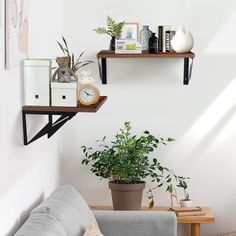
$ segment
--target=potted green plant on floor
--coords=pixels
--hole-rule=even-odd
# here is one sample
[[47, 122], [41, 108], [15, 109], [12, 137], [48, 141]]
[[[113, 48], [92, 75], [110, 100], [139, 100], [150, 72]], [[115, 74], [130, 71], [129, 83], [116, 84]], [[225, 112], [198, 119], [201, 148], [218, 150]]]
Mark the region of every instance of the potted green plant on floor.
[[[162, 165], [157, 158], [150, 158], [149, 154], [153, 152], [160, 145], [165, 145], [173, 140], [172, 138], [164, 139], [161, 137], [157, 137], [153, 135], [148, 131], [143, 132], [140, 136], [131, 134], [131, 126], [130, 122], [124, 122], [124, 128], [120, 129], [120, 132], [115, 135], [114, 142], [113, 140], [109, 146], [106, 142], [106, 137], [98, 141], [100, 149], [94, 151], [93, 148], [82, 146], [85, 157], [81, 163], [86, 165], [91, 164], [91, 172], [97, 176], [105, 179], [109, 179], [109, 187], [112, 191], [113, 207], [116, 210], [140, 210], [143, 192], [146, 178], [150, 177], [154, 185], [154, 188], [165, 186], [167, 191], [171, 193], [174, 181], [176, 184], [185, 183], [186, 178], [175, 175], [173, 171]], [[150, 202], [149, 207], [152, 208], [154, 204], [152, 190], [148, 185], [149, 198]]]
[[99, 34], [106, 34], [110, 36], [111, 36], [110, 45], [110, 50], [115, 50], [115, 40], [116, 38], [120, 38], [122, 31], [122, 29], [124, 25], [124, 21], [117, 23], [116, 24], [115, 20], [108, 16], [107, 19], [107, 28], [102, 27], [98, 27], [98, 28], [94, 30]]

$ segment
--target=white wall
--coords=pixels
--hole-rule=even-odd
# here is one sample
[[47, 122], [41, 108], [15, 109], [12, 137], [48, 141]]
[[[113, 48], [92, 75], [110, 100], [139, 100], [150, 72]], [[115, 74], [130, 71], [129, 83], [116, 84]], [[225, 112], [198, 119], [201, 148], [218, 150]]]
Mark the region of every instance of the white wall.
[[[90, 204], [107, 204], [111, 203], [109, 191], [107, 187], [107, 181], [102, 181], [91, 175], [87, 167], [81, 166], [82, 152], [79, 146], [86, 145], [94, 146], [94, 141], [104, 136], [111, 137], [125, 121], [131, 121], [136, 131], [148, 130], [166, 137], [170, 136], [176, 139], [174, 143], [159, 150], [159, 157], [161, 161], [170, 167], [178, 174], [191, 177], [190, 186], [191, 197], [195, 205], [210, 206], [216, 217], [216, 224], [202, 226], [203, 236], [209, 236], [228, 231], [236, 230], [234, 215], [236, 210], [235, 199], [236, 190], [234, 184], [236, 176], [235, 167], [235, 143], [236, 133], [235, 126], [236, 118], [235, 113], [236, 109], [235, 102], [236, 76], [235, 67], [236, 51], [234, 46], [236, 39], [236, 2], [232, 0], [225, 1], [215, 0], [177, 0], [173, 1], [153, 0], [142, 2], [132, 0], [128, 1], [123, 0], [117, 1], [103, 0], [97, 1], [89, 0], [85, 1], [65, 0], [63, 7], [63, 31], [74, 52], [78, 53], [87, 48], [86, 57], [96, 61], [96, 54], [99, 50], [108, 48], [109, 37], [97, 35], [92, 29], [105, 24], [105, 20], [108, 14], [116, 19], [137, 22], [150, 25], [153, 31], [158, 25], [169, 24], [175, 28], [181, 24], [186, 25], [193, 33], [195, 40], [194, 52], [196, 53], [192, 79], [189, 86], [182, 86], [183, 61], [178, 59], [154, 60], [148, 59], [138, 60], [108, 60], [108, 85], [100, 85], [102, 93], [108, 96], [108, 100], [97, 114], [78, 114], [63, 131], [59, 144], [59, 153], [64, 161], [61, 183], [73, 183]], [[155, 194], [157, 205], [170, 204], [168, 195], [163, 191], [158, 190]], [[89, 67], [98, 78], [97, 64]]]
[[[56, 137], [49, 140], [45, 137], [27, 146], [23, 146], [22, 123], [21, 119], [22, 95], [23, 94], [22, 87], [23, 82], [22, 71], [22, 66], [9, 70], [4, 70], [4, 0], [0, 0], [0, 15], [1, 19], [0, 32], [0, 76], [1, 80], [0, 93], [0, 105], [1, 109], [0, 116], [0, 210], [0, 236], [12, 235], [19, 225], [24, 221], [27, 216], [29, 209], [52, 191], [58, 183], [59, 163], [57, 152]], [[57, 48], [55, 43], [55, 39], [60, 38], [62, 31], [62, 2], [57, 0], [45, 1], [47, 0], [39, 1], [29, 0], [29, 19], [30, 23], [29, 42], [29, 56], [38, 58], [43, 57], [55, 57], [57, 53]], [[42, 128], [44, 124], [43, 119], [28, 117], [30, 123], [38, 128]], [[57, 8], [52, 17], [52, 9]], [[29, 131], [37, 132], [37, 128]]]

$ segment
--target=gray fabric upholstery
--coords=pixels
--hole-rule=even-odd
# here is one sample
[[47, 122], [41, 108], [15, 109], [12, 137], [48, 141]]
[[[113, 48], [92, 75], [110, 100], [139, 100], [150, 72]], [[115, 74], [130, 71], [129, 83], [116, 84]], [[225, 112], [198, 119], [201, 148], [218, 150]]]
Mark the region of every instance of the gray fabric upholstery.
[[94, 211], [94, 213], [101, 231], [105, 236], [177, 236], [177, 226], [176, 217], [174, 213], [170, 212], [157, 212], [137, 211], [133, 211], [129, 212], [125, 211]]
[[74, 187], [70, 186], [60, 186], [46, 199], [37, 207], [32, 210], [31, 214], [45, 213], [49, 213], [53, 215], [56, 219], [62, 226], [66, 232], [68, 236], [81, 236], [84, 232], [87, 226], [93, 223], [96, 223], [96, 220], [92, 212], [84, 200], [80, 195], [75, 189]]
[[68, 236], [65, 231], [61, 225], [51, 214], [47, 213], [40, 213], [38, 214], [31, 214], [29, 218], [25, 223], [15, 235], [16, 236]]
[[[93, 223], [97, 224], [92, 211], [91, 211], [86, 203], [76, 190], [71, 186], [60, 186], [52, 194], [37, 207], [33, 209], [28, 220], [14, 236], [82, 236], [87, 226], [91, 225]], [[101, 231], [106, 236], [176, 236], [177, 226], [175, 213], [171, 212], [162, 212], [132, 211], [128, 212], [122, 211], [123, 212], [115, 211], [94, 211], [96, 217]]]

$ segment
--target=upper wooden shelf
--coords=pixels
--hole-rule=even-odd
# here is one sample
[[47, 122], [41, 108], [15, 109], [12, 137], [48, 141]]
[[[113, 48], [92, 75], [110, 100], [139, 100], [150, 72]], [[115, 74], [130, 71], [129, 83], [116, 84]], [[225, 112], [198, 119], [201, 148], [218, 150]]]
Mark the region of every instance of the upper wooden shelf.
[[45, 113], [49, 112], [54, 113], [66, 113], [89, 112], [97, 112], [98, 110], [103, 104], [107, 99], [107, 96], [101, 96], [99, 100], [96, 104], [90, 105], [83, 105], [79, 103], [77, 107], [68, 107], [50, 106], [24, 106], [22, 107], [22, 111], [27, 113], [32, 112], [35, 114]]
[[185, 53], [167, 52], [150, 53], [147, 51], [142, 51], [142, 54], [116, 54], [115, 51], [107, 50], [102, 50], [96, 54], [98, 59], [101, 58], [194, 58], [195, 56], [196, 55], [192, 52]]
[[188, 85], [191, 78], [192, 69], [193, 61], [195, 54], [191, 51], [187, 53], [166, 52], [150, 53], [147, 51], [142, 51], [142, 53], [138, 54], [116, 54], [115, 51], [107, 50], [103, 50], [99, 52], [98, 51], [97, 56], [99, 66], [99, 70], [102, 83], [103, 84], [107, 84], [107, 59], [122, 59], [131, 58], [135, 59], [138, 58], [142, 59], [149, 58], [155, 59], [158, 58], [162, 59], [169, 58], [175, 58], [184, 59], [184, 70], [183, 83], [184, 85]]

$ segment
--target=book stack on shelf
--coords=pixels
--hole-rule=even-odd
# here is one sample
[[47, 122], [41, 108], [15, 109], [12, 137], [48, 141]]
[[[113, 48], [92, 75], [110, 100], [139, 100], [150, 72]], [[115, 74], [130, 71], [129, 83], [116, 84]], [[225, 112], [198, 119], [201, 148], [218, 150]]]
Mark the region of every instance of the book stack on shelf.
[[185, 207], [187, 208], [179, 207], [172, 207], [168, 210], [173, 211], [175, 212], [177, 217], [194, 216], [200, 216], [205, 215], [205, 213], [202, 209], [202, 208], [197, 206], [195, 207]]
[[158, 37], [158, 52], [172, 52], [174, 51], [171, 45], [171, 41], [173, 38], [175, 34], [175, 31], [173, 30], [171, 30], [171, 26], [169, 25], [160, 25], [162, 26], [158, 26], [158, 31], [157, 29]]

